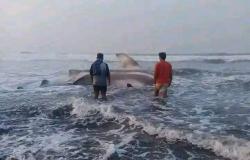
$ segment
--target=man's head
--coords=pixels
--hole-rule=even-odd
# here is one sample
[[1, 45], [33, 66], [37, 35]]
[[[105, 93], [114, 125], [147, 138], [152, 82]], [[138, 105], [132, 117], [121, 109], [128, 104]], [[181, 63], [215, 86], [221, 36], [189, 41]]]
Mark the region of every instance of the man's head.
[[103, 54], [101, 53], [97, 53], [97, 59], [99, 59], [103, 60]]
[[166, 58], [166, 52], [160, 52], [159, 54], [159, 58], [163, 60], [167, 59]]

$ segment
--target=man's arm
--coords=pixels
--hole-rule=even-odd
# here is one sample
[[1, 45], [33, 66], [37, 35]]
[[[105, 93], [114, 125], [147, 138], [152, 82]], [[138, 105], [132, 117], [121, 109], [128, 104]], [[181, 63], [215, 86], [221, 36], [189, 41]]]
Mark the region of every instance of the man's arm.
[[170, 80], [169, 87], [171, 85], [172, 81], [173, 72], [172, 69], [172, 65], [170, 65]]
[[110, 71], [108, 65], [106, 64], [107, 74], [107, 79], [108, 77], [109, 86], [111, 84]]
[[154, 84], [156, 84], [156, 82], [158, 75], [158, 64], [155, 65], [154, 74]]
[[92, 64], [89, 72], [91, 77], [91, 81], [93, 84], [93, 66]]

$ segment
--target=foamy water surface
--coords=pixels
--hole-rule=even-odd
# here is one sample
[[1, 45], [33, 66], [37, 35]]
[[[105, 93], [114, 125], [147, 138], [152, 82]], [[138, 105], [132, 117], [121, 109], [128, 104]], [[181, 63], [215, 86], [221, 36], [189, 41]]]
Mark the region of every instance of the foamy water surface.
[[[81, 55], [83, 60], [70, 56], [65, 59], [53, 57], [52, 59], [26, 56], [24, 59], [20, 58], [16, 60], [8, 58], [0, 60], [0, 159], [9, 159], [13, 158], [20, 159], [94, 159], [98, 160], [105, 159], [175, 159], [180, 160], [191, 159], [215, 159], [250, 160], [250, 68], [250, 55], [241, 55], [185, 56], [170, 56], [169, 60], [173, 63], [174, 73], [173, 84], [169, 90], [169, 96], [164, 99], [153, 97], [153, 86], [146, 86], [138, 88], [120, 88], [109, 86], [108, 91], [108, 102], [92, 100], [92, 86], [76, 86], [66, 85], [69, 69], [88, 69], [94, 57], [87, 59], [88, 55]], [[137, 54], [132, 56], [139, 61], [142, 68], [152, 72], [157, 56], [153, 55], [141, 56]], [[113, 55], [108, 55], [107, 59], [110, 67], [116, 69], [121, 67]], [[40, 83], [44, 79], [51, 81], [47, 87], [40, 87]]]

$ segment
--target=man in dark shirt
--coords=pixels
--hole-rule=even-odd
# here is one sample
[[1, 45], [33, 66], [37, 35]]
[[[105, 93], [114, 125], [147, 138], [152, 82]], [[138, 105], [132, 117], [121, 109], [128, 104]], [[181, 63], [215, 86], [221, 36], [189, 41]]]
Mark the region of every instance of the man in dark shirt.
[[98, 53], [97, 56], [97, 60], [91, 65], [90, 72], [91, 77], [94, 90], [95, 98], [96, 99], [98, 99], [99, 95], [99, 92], [101, 92], [102, 98], [104, 100], [108, 99], [106, 98], [107, 84], [111, 85], [110, 84], [110, 73], [109, 68], [107, 64], [103, 62], [103, 55], [102, 53]]

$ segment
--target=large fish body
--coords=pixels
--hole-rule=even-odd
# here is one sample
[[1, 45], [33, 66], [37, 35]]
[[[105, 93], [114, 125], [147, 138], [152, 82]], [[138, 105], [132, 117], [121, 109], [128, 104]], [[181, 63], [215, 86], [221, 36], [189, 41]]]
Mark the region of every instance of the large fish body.
[[[141, 87], [147, 85], [152, 85], [153, 83], [153, 75], [147, 71], [140, 69], [138, 63], [133, 59], [127, 55], [125, 54], [116, 54], [116, 55], [121, 62], [122, 65], [124, 69], [118, 70], [110, 70], [111, 78], [111, 85], [113, 85], [119, 87], [125, 87], [129, 85], [133, 86], [134, 87]], [[72, 78], [69, 81], [70, 84], [77, 85], [90, 85], [91, 83], [91, 78], [89, 72], [89, 70], [70, 70], [68, 75]]]

